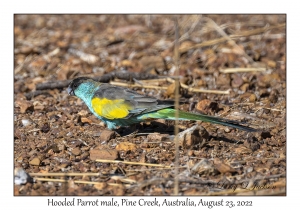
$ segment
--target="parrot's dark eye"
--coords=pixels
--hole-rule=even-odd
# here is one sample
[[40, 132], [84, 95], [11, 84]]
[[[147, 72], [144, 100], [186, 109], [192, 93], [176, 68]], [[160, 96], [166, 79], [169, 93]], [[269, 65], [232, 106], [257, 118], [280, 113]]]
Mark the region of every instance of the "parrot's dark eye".
[[78, 84], [74, 84], [73, 87], [76, 88], [78, 87]]

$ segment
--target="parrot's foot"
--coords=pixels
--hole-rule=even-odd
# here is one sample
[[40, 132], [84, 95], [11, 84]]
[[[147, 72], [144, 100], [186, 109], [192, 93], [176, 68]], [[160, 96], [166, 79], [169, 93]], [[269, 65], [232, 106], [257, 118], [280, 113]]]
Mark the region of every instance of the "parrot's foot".
[[135, 124], [133, 125], [127, 126], [123, 126], [113, 130], [119, 134], [119, 135], [123, 137], [123, 136], [127, 136], [138, 133], [139, 130]]

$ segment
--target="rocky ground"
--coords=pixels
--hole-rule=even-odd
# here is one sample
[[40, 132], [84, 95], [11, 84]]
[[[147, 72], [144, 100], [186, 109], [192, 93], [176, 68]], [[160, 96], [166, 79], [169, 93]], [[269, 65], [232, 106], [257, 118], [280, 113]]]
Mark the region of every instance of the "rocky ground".
[[[15, 195], [172, 195], [176, 194], [183, 195], [286, 195], [286, 15], [80, 15], [15, 15], [14, 36], [14, 141]], [[89, 76], [105, 82], [133, 89], [140, 93], [163, 99], [175, 100], [175, 90], [176, 66], [179, 66], [181, 110], [212, 115], [245, 122], [248, 126], [258, 129], [258, 132], [247, 132], [224, 126], [194, 121], [179, 121], [179, 148], [175, 148], [174, 121], [157, 120], [111, 131], [107, 130], [104, 124], [89, 112], [85, 104], [79, 98], [68, 96], [66, 89], [70, 80], [79, 76]], [[33, 178], [26, 178], [26, 174]]]

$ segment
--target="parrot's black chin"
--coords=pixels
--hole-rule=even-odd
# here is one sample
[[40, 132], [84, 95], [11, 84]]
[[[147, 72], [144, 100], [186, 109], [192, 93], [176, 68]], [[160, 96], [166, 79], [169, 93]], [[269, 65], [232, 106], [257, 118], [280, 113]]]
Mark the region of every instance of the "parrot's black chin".
[[74, 90], [70, 87], [68, 87], [67, 90], [68, 94], [72, 96], [74, 96], [75, 95]]

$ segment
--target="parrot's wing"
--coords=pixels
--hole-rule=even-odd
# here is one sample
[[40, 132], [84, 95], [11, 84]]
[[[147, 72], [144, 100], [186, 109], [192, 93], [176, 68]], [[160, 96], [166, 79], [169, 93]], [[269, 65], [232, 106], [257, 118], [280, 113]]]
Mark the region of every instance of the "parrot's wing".
[[158, 99], [139, 94], [129, 89], [124, 88], [107, 84], [101, 84], [98, 90], [95, 92], [91, 102], [93, 110], [100, 116], [109, 119], [126, 119], [132, 117], [130, 116], [138, 115], [151, 112], [172, 106], [171, 104], [165, 105], [158, 105]]

